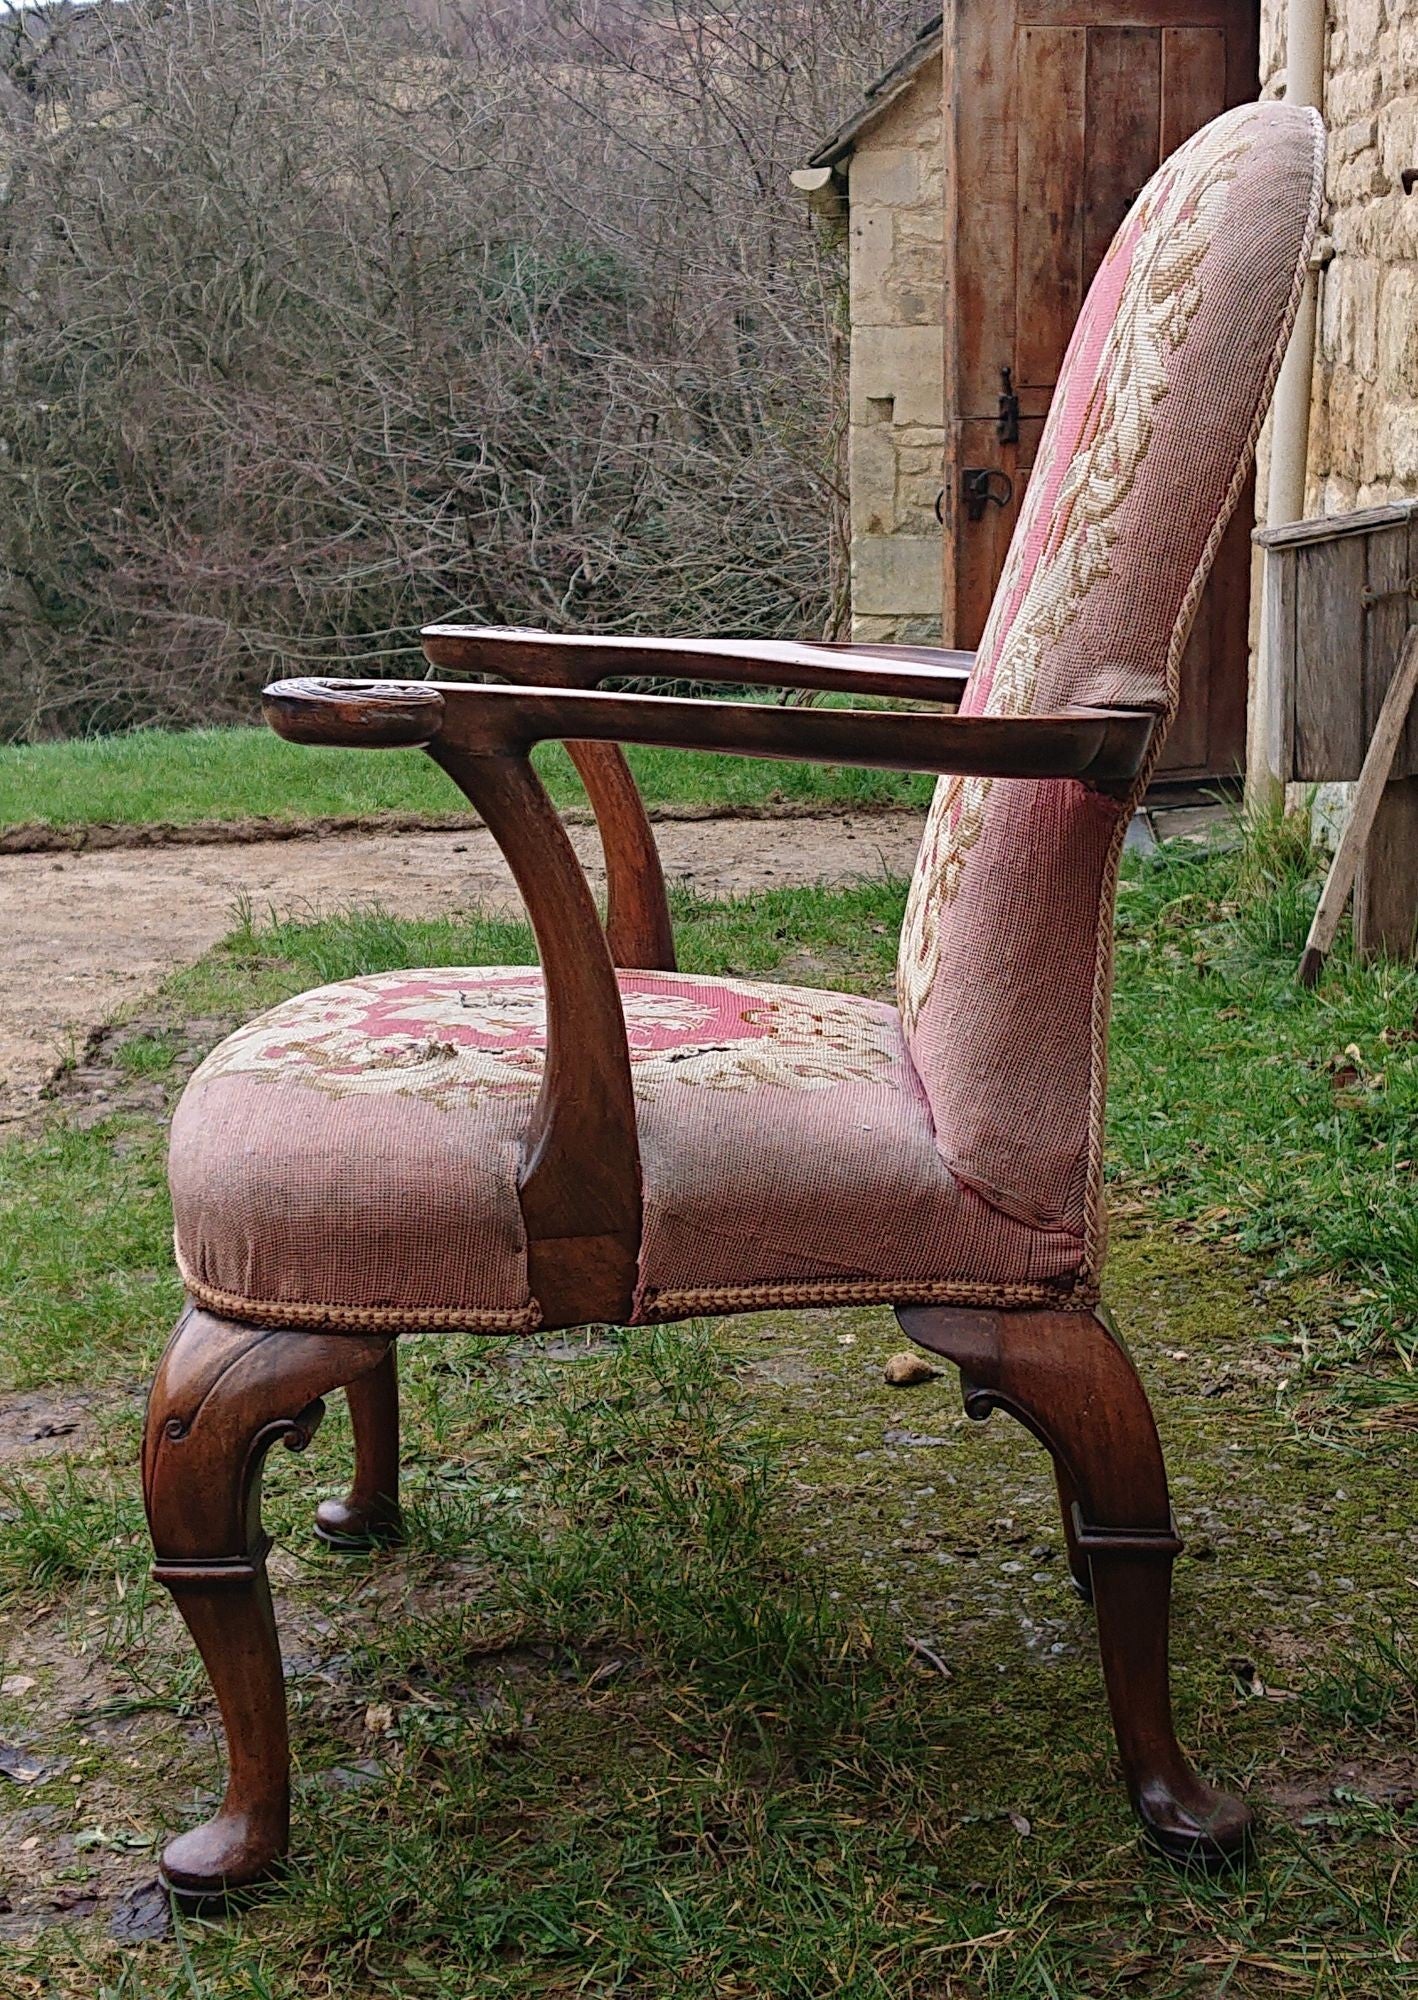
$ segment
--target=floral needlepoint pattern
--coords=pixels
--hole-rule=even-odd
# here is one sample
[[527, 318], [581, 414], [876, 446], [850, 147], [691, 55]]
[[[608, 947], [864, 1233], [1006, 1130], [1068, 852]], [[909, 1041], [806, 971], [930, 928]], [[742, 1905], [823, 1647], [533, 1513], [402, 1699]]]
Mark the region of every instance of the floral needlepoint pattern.
[[[546, 1030], [543, 983], [536, 969], [480, 967], [384, 974], [315, 989], [264, 1014], [221, 1044], [198, 1073], [206, 1082], [234, 1074], [299, 1082], [340, 1097], [402, 1091], [437, 1103], [536, 1091], [543, 1072]], [[877, 1012], [842, 996], [728, 980], [700, 980], [664, 974], [622, 973], [620, 979], [636, 1095], [650, 1100], [675, 1085], [722, 1091], [761, 1089], [820, 1090], [850, 1082], [885, 1082], [900, 1054]]]
[[[1092, 591], [1112, 570], [1122, 510], [1152, 444], [1157, 413], [1168, 391], [1168, 363], [1185, 339], [1202, 298], [1201, 268], [1248, 144], [1243, 132], [1224, 127], [1168, 162], [1145, 190], [1107, 253], [1064, 361], [1021, 519], [981, 643], [962, 712], [1006, 716], [1033, 710], [1042, 669]], [[936, 977], [942, 927], [983, 828], [994, 781], [984, 777], [950, 777], [938, 784], [902, 928], [897, 999], [908, 1030], [919, 1017]]]

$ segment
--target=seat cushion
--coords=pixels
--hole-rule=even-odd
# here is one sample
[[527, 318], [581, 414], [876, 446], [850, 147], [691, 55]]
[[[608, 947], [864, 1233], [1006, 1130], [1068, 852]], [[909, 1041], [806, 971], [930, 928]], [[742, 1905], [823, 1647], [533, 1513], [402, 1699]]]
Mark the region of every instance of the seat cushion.
[[[195, 1073], [174, 1117], [170, 1164], [179, 1266], [192, 1294], [211, 1310], [258, 1323], [404, 1329], [446, 1326], [493, 1332], [537, 1327], [515, 1179], [545, 1055], [542, 975], [533, 968], [476, 967], [387, 973], [321, 987], [273, 1008], [220, 1044]], [[1082, 1260], [1077, 1233], [1036, 1229], [1002, 1214], [954, 1178], [941, 1160], [895, 1009], [854, 996], [727, 979], [626, 971], [620, 975], [637, 1105], [644, 1185], [644, 1229], [634, 1318], [644, 1321], [765, 1306], [849, 1302], [1043, 1303], [1069, 1293]]]

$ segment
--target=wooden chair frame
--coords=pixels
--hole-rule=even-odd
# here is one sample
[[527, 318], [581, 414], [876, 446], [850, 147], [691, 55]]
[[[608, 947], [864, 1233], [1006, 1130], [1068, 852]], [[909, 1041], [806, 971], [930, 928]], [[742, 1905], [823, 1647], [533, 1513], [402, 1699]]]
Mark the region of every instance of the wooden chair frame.
[[[575, 638], [434, 626], [424, 636], [434, 666], [500, 675], [518, 685], [285, 681], [266, 690], [266, 717], [290, 741], [374, 747], [421, 745], [464, 791], [499, 843], [529, 910], [547, 987], [546, 1063], [518, 1177], [532, 1288], [547, 1328], [622, 1321], [630, 1314], [641, 1229], [640, 1165], [631, 1074], [616, 968], [674, 969], [673, 931], [654, 836], [620, 745], [629, 742], [910, 770], [1072, 780], [1125, 796], [1145, 764], [1157, 718], [1139, 710], [1080, 710], [1016, 718], [738, 703], [601, 692], [600, 680], [646, 674], [921, 699], [946, 707], [959, 699], [971, 656], [926, 650]], [[160, 1580], [173, 1592], [215, 1687], [228, 1745], [229, 1783], [217, 1816], [167, 1846], [165, 1880], [195, 1905], [253, 1884], [281, 1864], [289, 1834], [289, 1755], [279, 1649], [265, 1571], [259, 1503], [260, 1463], [275, 1440], [303, 1449], [333, 1388], [348, 1391], [358, 1460], [351, 1494], [318, 1510], [317, 1531], [338, 1545], [357, 1546], [399, 1534], [397, 1393], [393, 1336], [242, 1326], [188, 1307], [153, 1384], [145, 1444], [145, 1491]], [[910, 1338], [959, 1365], [971, 1415], [1006, 1409], [1042, 1440], [1054, 1458], [1072, 1577], [1094, 1604], [1106, 1687], [1130, 1798], [1153, 1840], [1172, 1857], [1211, 1865], [1236, 1855], [1247, 1837], [1248, 1809], [1195, 1776], [1176, 1740], [1171, 1715], [1167, 1655], [1171, 1567], [1178, 1548], [1157, 1432], [1143, 1387], [1113, 1327], [1097, 1310], [901, 1309], [897, 1316]], [[609, 881], [605, 926], [564, 829], [529, 760], [534, 744], [565, 740], [597, 813]]]

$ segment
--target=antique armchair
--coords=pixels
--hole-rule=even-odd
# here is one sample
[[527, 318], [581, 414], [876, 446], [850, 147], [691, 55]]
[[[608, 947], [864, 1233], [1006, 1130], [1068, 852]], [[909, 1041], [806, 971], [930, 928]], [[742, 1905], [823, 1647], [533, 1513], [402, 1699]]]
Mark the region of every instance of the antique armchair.
[[[433, 626], [424, 639], [433, 666], [499, 676], [504, 684], [284, 681], [265, 695], [272, 726], [295, 741], [424, 747], [474, 803], [503, 849], [531, 914], [541, 966], [388, 973], [334, 984], [277, 1006], [220, 1044], [193, 1076], [174, 1118], [171, 1151], [177, 1258], [190, 1296], [149, 1398], [143, 1474], [158, 1577], [173, 1593], [214, 1683], [228, 1744], [229, 1784], [219, 1813], [166, 1848], [166, 1881], [194, 1901], [257, 1881], [281, 1860], [290, 1819], [285, 1704], [259, 1512], [259, 1467], [271, 1443], [307, 1444], [330, 1390], [347, 1389], [358, 1458], [352, 1492], [318, 1510], [319, 1532], [346, 1546], [399, 1533], [396, 1337], [410, 1331], [516, 1332], [597, 1322], [644, 1323], [770, 1307], [891, 1304], [911, 1338], [959, 1365], [971, 1414], [1007, 1409], [1053, 1454], [1072, 1577], [1093, 1600], [1107, 1693], [1132, 1804], [1168, 1855], [1213, 1863], [1244, 1844], [1249, 1811], [1193, 1773], [1173, 1733], [1166, 1654], [1171, 1568], [1179, 1546], [1150, 1404], [1098, 1295], [1104, 1252], [1101, 1157], [1115, 880], [1124, 833], [1178, 699], [1179, 664], [1199, 590], [1245, 475], [1294, 314], [1319, 209], [1324, 141], [1316, 114], [1269, 103], [1227, 113], [1169, 159], [1139, 198], [1096, 277], [1069, 349], [993, 611], [976, 658], [926, 650], [591, 638]], [[896, 1008], [845, 995], [680, 975], [652, 834], [619, 748], [626, 741], [941, 772], [903, 927]], [[922, 698], [924, 711], [831, 709], [606, 693], [605, 677], [665, 670], [698, 678]], [[570, 744], [601, 825], [609, 885], [605, 926], [528, 752], [550, 737]]]

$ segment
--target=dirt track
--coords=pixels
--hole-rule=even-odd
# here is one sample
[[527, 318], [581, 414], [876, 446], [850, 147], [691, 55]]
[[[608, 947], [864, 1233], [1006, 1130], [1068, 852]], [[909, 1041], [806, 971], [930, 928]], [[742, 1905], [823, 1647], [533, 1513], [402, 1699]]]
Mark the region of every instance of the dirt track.
[[[270, 843], [0, 856], [0, 927], [7, 942], [5, 987], [0, 997], [0, 1119], [26, 1115], [59, 1061], [81, 1048], [88, 1033], [156, 985], [174, 967], [198, 958], [232, 927], [237, 898], [249, 895], [259, 913], [321, 910], [378, 903], [407, 915], [517, 906], [516, 892], [489, 835], [477, 828], [433, 833], [387, 833]], [[776, 819], [661, 821], [656, 830], [668, 877], [716, 897], [797, 883], [832, 882], [909, 872], [919, 838], [921, 813], [893, 812]], [[571, 837], [597, 880], [600, 854], [593, 828], [575, 827]]]

